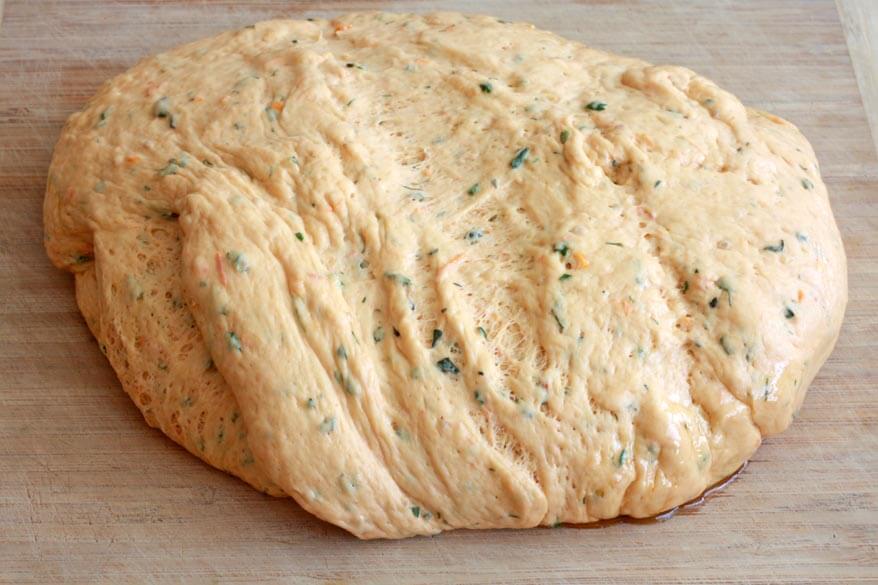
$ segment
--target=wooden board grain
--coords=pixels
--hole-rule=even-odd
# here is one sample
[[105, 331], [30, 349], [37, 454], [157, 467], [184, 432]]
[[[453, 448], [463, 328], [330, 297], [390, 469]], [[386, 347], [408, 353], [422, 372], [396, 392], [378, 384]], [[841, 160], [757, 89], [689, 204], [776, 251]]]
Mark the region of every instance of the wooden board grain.
[[836, 0], [849, 51], [870, 126], [874, 145], [878, 150], [878, 3], [873, 0]]
[[[199, 2], [7, 0], [0, 33], [0, 583], [268, 581], [314, 583], [441, 583], [878, 583], [878, 165], [836, 7], [832, 1], [754, 0], [743, 2], [533, 2], [522, 0], [471, 2]], [[463, 9], [525, 20], [596, 47], [695, 69], [741, 97], [746, 103], [778, 114], [798, 124], [815, 146], [848, 251], [851, 299], [839, 345], [814, 383], [795, 424], [787, 433], [768, 440], [739, 480], [698, 512], [655, 525], [618, 525], [594, 530], [466, 531], [396, 542], [361, 542], [309, 516], [288, 500], [274, 500], [201, 463], [146, 426], [123, 392], [75, 308], [71, 277], [51, 267], [42, 249], [41, 202], [51, 150], [65, 117], [83, 105], [100, 83], [150, 53], [229, 28], [268, 18], [324, 14], [362, 8], [397, 10]]]

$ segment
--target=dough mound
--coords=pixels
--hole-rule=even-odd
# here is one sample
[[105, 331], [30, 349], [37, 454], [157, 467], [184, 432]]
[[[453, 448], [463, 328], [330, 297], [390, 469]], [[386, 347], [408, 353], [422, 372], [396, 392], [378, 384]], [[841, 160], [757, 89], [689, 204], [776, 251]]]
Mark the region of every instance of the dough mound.
[[480, 16], [358, 13], [331, 20], [264, 22], [151, 57], [103, 86], [84, 110], [70, 117], [56, 146], [45, 197], [46, 248], [54, 264], [75, 274], [78, 305], [125, 388], [148, 421], [197, 456], [271, 494], [291, 496], [308, 511], [363, 538], [395, 538], [459, 528], [513, 528], [587, 522], [624, 515], [647, 517], [677, 506], [733, 472], [754, 453], [763, 437], [786, 429], [837, 337], [847, 296], [845, 256], [812, 148], [795, 127], [775, 116], [745, 108], [736, 98], [690, 70], [610, 55], [531, 27]]

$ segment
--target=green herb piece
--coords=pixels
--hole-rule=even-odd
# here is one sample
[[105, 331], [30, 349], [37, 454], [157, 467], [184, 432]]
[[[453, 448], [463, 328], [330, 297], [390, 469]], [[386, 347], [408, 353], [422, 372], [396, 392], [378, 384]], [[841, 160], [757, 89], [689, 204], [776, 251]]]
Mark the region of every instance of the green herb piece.
[[414, 190], [407, 194], [413, 201], [419, 202], [423, 202], [425, 199], [425, 195], [422, 191]]
[[795, 313], [789, 307], [785, 307], [784, 315], [786, 319], [791, 319], [795, 317]]
[[524, 147], [518, 151], [510, 163], [511, 168], [516, 169], [522, 166], [528, 158], [530, 152], [528, 147]]
[[564, 281], [568, 280], [572, 278], [572, 275], [568, 273], [563, 273], [559, 278], [560, 281]]
[[763, 247], [763, 251], [768, 251], [778, 253], [782, 252], [784, 250], [785, 244], [783, 239], [781, 239], [778, 244], [767, 245]]
[[553, 251], [559, 253], [562, 257], [566, 257], [569, 252], [569, 248], [566, 242], [561, 242], [553, 244]]
[[801, 180], [801, 184], [805, 190], [812, 190], [814, 187], [814, 183], [807, 178], [802, 178]]
[[487, 340], [488, 338], [487, 332], [483, 327], [479, 326], [478, 328], [477, 326], [477, 330], [482, 337]]
[[242, 346], [241, 341], [237, 334], [233, 331], [227, 332], [227, 337], [229, 348], [235, 351], [242, 352]]
[[169, 99], [166, 97], [162, 97], [154, 103], [153, 110], [155, 116], [159, 118], [164, 118], [170, 116], [169, 103]]
[[467, 191], [467, 193], [471, 196], [473, 196], [477, 194], [481, 191], [481, 188], [479, 183], [474, 183]]
[[346, 393], [352, 396], [357, 396], [357, 388], [355, 382], [351, 378], [347, 376], [343, 376], [340, 371], [335, 371], [334, 376], [337, 382], [342, 385]]
[[466, 239], [471, 243], [469, 244], [474, 244], [480, 240], [484, 235], [483, 230], [476, 228], [471, 230], [465, 235], [465, 239]]
[[725, 277], [720, 277], [716, 282], [717, 287], [728, 294], [728, 303], [731, 308], [732, 305], [732, 295], [733, 289], [731, 285]]
[[437, 367], [444, 373], [455, 374], [459, 374], [460, 372], [459, 368], [455, 365], [451, 359], [446, 357], [436, 362]]
[[385, 335], [383, 327], [379, 326], [373, 330], [372, 336], [375, 343], [379, 343], [383, 340]]
[[345, 346], [341, 345], [337, 348], [336, 353], [337, 355], [340, 359], [345, 360], [349, 357], [348, 356]]
[[619, 247], [624, 247], [622, 243], [620, 242], [608, 242], [610, 241], [604, 243], [607, 245], [609, 245]]
[[384, 276], [389, 279], [396, 283], [406, 287], [410, 286], [412, 283], [411, 279], [403, 275], [397, 273], [391, 272], [385, 272]]
[[237, 272], [242, 273], [249, 271], [249, 265], [245, 256], [243, 253], [235, 251], [226, 252], [226, 258], [233, 266]]
[[808, 241], [808, 239], [807, 235], [797, 231], [795, 235], [798, 241], [804, 243]]
[[559, 329], [559, 332], [563, 333], [565, 329], [565, 325], [558, 312], [559, 310], [557, 304], [551, 309], [551, 313]]
[[485, 403], [485, 399], [480, 390], [475, 390], [473, 395], [476, 402], [480, 405], [484, 405]]
[[711, 308], [715, 308], [717, 306], [718, 302], [718, 297], [713, 297], [709, 303], [709, 305]]
[[616, 460], [617, 467], [620, 467], [624, 465], [628, 459], [628, 455], [627, 448], [623, 448], [620, 452]]
[[484, 82], [479, 84], [480, 89], [483, 93], [488, 94], [492, 93], [493, 87], [491, 83], [489, 82]]
[[599, 101], [592, 101], [585, 105], [585, 110], [596, 111], [603, 111], [606, 109], [607, 105], [605, 102]]
[[688, 280], [685, 280], [681, 289], [682, 294], [686, 294], [686, 293], [688, 290], [690, 285]]
[[413, 516], [416, 518], [420, 517], [420, 515], [421, 511], [419, 506], [412, 506], [410, 509]]
[[733, 355], [734, 351], [732, 346], [728, 339], [724, 336], [720, 336], [719, 342], [722, 348], [727, 355]]
[[434, 329], [432, 333], [432, 337], [431, 348], [433, 348], [437, 345], [438, 341], [442, 338], [443, 334], [442, 330], [438, 329]]
[[566, 129], [561, 131], [560, 136], [560, 140], [561, 144], [565, 144], [568, 141], [570, 134], [569, 130]]
[[306, 401], [306, 407], [309, 409], [314, 409], [316, 406], [316, 401], [312, 398], [309, 397]]
[[159, 170], [159, 175], [163, 176], [176, 175], [180, 167], [179, 166], [176, 161], [172, 159], [165, 167]]
[[110, 114], [112, 110], [112, 107], [110, 107], [100, 112], [98, 121], [96, 125], [99, 128], [105, 126]]
[[336, 422], [334, 417], [326, 417], [321, 423], [319, 427], [320, 432], [324, 434], [329, 434], [333, 432], [336, 426]]
[[295, 235], [296, 238], [300, 241], [304, 241], [304, 235], [300, 232], [296, 232]]
[[654, 184], [654, 188], [658, 188], [662, 183], [662, 181], [660, 180], [656, 180]]

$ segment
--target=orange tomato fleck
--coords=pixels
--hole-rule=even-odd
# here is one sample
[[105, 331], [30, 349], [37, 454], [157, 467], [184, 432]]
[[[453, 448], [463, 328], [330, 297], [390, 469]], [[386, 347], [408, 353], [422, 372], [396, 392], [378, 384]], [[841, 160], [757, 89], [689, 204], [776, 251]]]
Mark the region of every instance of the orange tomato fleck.
[[654, 216], [651, 211], [647, 209], [640, 206], [637, 206], [637, 210], [640, 215], [647, 218], [652, 219], [654, 219]]
[[805, 295], [802, 289], [798, 290], [798, 294], [797, 299], [798, 297], [798, 302], [802, 302], [804, 299]]
[[284, 106], [284, 102], [280, 101], [274, 101], [276, 102], [272, 102], [271, 107], [273, 110], [279, 113], [283, 110]]
[[140, 161], [140, 157], [136, 155], [130, 155], [125, 158], [126, 163], [131, 164], [135, 164], [139, 162]]
[[216, 252], [215, 257], [215, 263], [220, 283], [224, 286], [227, 284], [222, 257], [219, 252]]
[[585, 256], [582, 252], [578, 251], [573, 251], [573, 257], [576, 263], [576, 268], [585, 269], [589, 267], [589, 263]]
[[438, 269], [437, 274], [437, 278], [441, 278], [447, 269], [449, 269], [458, 262], [463, 259], [465, 253], [459, 253], [453, 257], [445, 264]]

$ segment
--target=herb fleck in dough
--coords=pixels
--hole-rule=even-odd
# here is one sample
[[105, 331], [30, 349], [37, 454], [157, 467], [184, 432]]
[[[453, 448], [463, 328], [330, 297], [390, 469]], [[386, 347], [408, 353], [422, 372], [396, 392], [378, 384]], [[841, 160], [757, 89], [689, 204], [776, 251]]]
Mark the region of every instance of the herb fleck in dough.
[[521, 527], [588, 522], [620, 515], [651, 516], [684, 502], [731, 473], [757, 449], [762, 437], [786, 429], [837, 337], [847, 296], [845, 256], [813, 151], [796, 127], [772, 115], [746, 108], [735, 97], [688, 70], [610, 55], [533, 28], [478, 16], [360, 13], [329, 21], [271, 21], [203, 40], [148, 59], [104, 86], [83, 111], [70, 117], [56, 147], [45, 198], [46, 246], [53, 263], [75, 274], [77, 301], [90, 328], [145, 419], [199, 457], [270, 494], [291, 496], [307, 510], [364, 538], [411, 536], [456, 528]]

